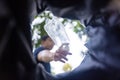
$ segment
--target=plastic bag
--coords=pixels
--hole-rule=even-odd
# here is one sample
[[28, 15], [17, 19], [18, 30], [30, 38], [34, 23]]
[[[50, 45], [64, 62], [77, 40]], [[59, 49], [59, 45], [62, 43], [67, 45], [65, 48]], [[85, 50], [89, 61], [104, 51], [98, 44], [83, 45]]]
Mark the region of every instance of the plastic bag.
[[[52, 20], [47, 21], [47, 23], [44, 27], [44, 28], [48, 34], [57, 46], [60, 47], [66, 50], [69, 50], [69, 46], [68, 46], [70, 41], [69, 40], [69, 39], [64, 28], [64, 25], [60, 22], [59, 21], [57, 17], [53, 17]], [[62, 46], [63, 47], [61, 47], [61, 46]]]

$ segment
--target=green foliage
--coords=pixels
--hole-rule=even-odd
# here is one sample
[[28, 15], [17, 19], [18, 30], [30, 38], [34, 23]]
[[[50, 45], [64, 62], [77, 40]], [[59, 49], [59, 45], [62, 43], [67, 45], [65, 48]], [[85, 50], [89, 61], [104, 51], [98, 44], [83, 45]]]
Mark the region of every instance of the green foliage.
[[40, 18], [41, 19], [45, 19], [43, 21], [38, 24], [34, 24], [32, 30], [32, 35], [33, 37], [36, 32], [37, 34], [39, 37], [40, 38], [34, 39], [33, 40], [33, 47], [35, 48], [39, 46], [41, 42], [40, 36], [41, 37], [42, 36], [47, 34], [45, 30], [44, 29], [45, 23], [46, 25], [46, 20], [51, 19], [53, 18], [49, 15], [52, 13], [48, 12], [44, 12], [39, 15], [35, 17], [35, 19]]
[[39, 15], [37, 17], [49, 19], [52, 19], [51, 13], [49, 12], [44, 12]]
[[[47, 34], [45, 30], [44, 29], [45, 21], [44, 21], [41, 23], [33, 26], [33, 30], [37, 29], [38, 32], [39, 30], [38, 35], [42, 36]], [[36, 42], [35, 47], [38, 47], [40, 45], [41, 41], [41, 39], [38, 39], [37, 44]]]
[[62, 23], [65, 24], [65, 22], [69, 21], [67, 19], [63, 19]]
[[78, 33], [79, 32], [84, 30], [83, 24], [82, 26], [79, 21], [76, 21], [77, 25], [75, 26], [74, 27], [74, 32]]
[[86, 35], [84, 29], [86, 28], [79, 22], [81, 21], [76, 20], [72, 22], [76, 22], [76, 25], [74, 26], [73, 30], [77, 35], [78, 33], [79, 38], [82, 38], [83, 35]]

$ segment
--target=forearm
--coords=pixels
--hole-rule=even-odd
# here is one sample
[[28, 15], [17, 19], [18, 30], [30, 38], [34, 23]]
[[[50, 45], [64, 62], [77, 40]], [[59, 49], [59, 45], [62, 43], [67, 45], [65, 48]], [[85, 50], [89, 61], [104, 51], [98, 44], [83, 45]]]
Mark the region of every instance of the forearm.
[[41, 58], [42, 61], [47, 62], [53, 61], [54, 59], [52, 54], [47, 54], [49, 55], [43, 55]]
[[54, 53], [52, 53], [48, 51], [43, 51], [39, 53], [37, 57], [38, 61], [49, 62], [54, 60]]

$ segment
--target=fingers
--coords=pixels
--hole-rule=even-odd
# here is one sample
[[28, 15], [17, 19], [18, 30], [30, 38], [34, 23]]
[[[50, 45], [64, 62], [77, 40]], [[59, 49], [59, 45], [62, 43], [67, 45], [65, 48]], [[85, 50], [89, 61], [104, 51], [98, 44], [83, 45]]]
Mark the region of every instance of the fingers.
[[55, 61], [61, 61], [59, 62], [65, 63], [66, 61], [67, 60], [60, 59]]
[[59, 47], [58, 51], [61, 50], [69, 51], [69, 43], [64, 43]]
[[69, 59], [65, 58], [67, 57], [61, 54], [61, 58], [65, 60], [66, 61]]
[[71, 55], [73, 54], [69, 52], [66, 54]]
[[56, 53], [66, 55], [71, 55], [73, 54], [69, 52], [64, 50], [57, 50]]
[[59, 61], [64, 63], [66, 63], [64, 62], [68, 60], [65, 55], [56, 53], [55, 57], [54, 55], [54, 60], [57, 61]]
[[64, 43], [58, 48], [60, 49], [65, 45], [69, 45], [69, 43]]
[[59, 59], [60, 62], [65, 63], [65, 61], [61, 59], [60, 61]]
[[72, 55], [72, 53], [65, 51], [60, 52], [62, 53], [58, 53], [65, 56], [70, 55]]
[[71, 55], [73, 54], [68, 51], [70, 50], [66, 48], [70, 48], [68, 47], [69, 43], [65, 43], [63, 44], [62, 44], [56, 52], [54, 57], [55, 61], [59, 61], [64, 63], [64, 62], [68, 60], [66, 57], [67, 55]]

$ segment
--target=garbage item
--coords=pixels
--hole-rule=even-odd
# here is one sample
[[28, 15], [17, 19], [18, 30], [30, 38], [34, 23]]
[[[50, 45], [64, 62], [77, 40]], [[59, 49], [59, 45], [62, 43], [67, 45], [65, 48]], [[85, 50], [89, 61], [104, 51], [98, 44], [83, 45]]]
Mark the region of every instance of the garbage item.
[[[50, 19], [44, 27], [45, 30], [54, 42], [57, 46], [59, 48], [66, 49], [64, 50], [69, 50], [69, 42], [70, 42], [67, 34], [64, 28], [64, 25], [60, 22], [59, 22], [58, 18], [54, 16], [51, 21]], [[62, 46], [62, 47], [61, 48], [61, 46]]]
[[72, 66], [68, 63], [65, 63], [63, 66], [63, 70], [66, 72], [71, 71], [72, 70]]

